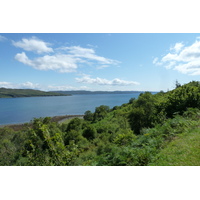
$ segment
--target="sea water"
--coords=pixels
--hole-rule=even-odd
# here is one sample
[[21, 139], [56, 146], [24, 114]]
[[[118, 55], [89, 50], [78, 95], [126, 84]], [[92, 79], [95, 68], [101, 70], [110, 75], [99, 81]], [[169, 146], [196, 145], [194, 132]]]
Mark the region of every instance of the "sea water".
[[35, 97], [13, 98], [0, 98], [0, 125], [22, 123], [28, 122], [34, 118], [45, 117], [49, 116], [50, 117], [64, 115], [81, 115], [85, 113], [85, 111], [89, 110], [93, 112], [95, 111], [95, 108], [101, 105], [106, 105], [111, 108], [115, 106], [119, 106], [125, 103], [128, 103], [131, 98], [138, 98], [140, 93], [133, 93], [131, 94], [91, 94], [67, 96]]

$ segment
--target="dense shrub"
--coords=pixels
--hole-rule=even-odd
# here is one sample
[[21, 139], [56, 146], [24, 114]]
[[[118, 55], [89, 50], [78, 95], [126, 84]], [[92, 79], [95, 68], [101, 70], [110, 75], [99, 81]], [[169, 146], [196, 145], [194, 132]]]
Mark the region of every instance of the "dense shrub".
[[71, 166], [78, 165], [97, 165], [120, 166], [129, 165], [142, 166], [147, 165], [153, 161], [158, 153], [173, 140], [181, 134], [185, 134], [193, 127], [199, 127], [200, 115], [200, 86], [198, 82], [192, 82], [183, 86], [179, 86], [174, 90], [166, 93], [160, 92], [154, 95], [148, 92], [143, 93], [136, 99], [131, 98], [128, 103], [121, 106], [117, 106], [111, 109], [107, 106], [102, 105], [96, 108], [94, 113], [86, 110], [84, 119], [76, 118], [71, 119], [68, 123], [62, 125], [51, 121], [50, 117], [35, 119], [22, 129], [18, 131], [5, 127], [0, 129], [0, 165], [54, 165], [67, 165]]
[[145, 127], [152, 127], [154, 122], [155, 122], [155, 116], [156, 112], [155, 103], [155, 99], [151, 93], [147, 92], [145, 93], [140, 95], [138, 99], [134, 105], [133, 104], [133, 108], [129, 115], [129, 120], [132, 130], [134, 130], [134, 133], [139, 134], [141, 129]]

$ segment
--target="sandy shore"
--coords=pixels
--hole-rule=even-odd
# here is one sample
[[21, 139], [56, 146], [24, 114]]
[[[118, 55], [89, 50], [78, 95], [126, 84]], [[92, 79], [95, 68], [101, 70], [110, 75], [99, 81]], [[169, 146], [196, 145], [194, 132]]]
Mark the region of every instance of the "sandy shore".
[[[75, 117], [82, 118], [83, 118], [84, 115], [64, 115], [62, 116], [57, 116], [51, 117], [51, 121], [54, 122], [62, 123], [64, 121], [68, 119], [77, 118]], [[11, 128], [16, 131], [20, 130], [24, 127], [30, 125], [30, 121], [29, 123], [24, 123], [12, 124], [0, 125], [0, 128], [7, 127]]]

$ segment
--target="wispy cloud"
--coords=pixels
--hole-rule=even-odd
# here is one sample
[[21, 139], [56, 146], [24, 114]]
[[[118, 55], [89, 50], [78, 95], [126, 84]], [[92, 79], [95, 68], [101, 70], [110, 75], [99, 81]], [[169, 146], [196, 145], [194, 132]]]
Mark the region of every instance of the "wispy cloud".
[[175, 51], [175, 53], [181, 52], [180, 51], [184, 46], [185, 45], [181, 42], [182, 43], [177, 43], [169, 49], [172, 51]]
[[109, 66], [113, 65], [117, 65], [121, 62], [111, 59], [100, 56], [97, 55], [94, 49], [90, 48], [84, 48], [79, 46], [63, 47], [56, 48], [55, 50], [49, 47], [50, 44], [47, 43], [34, 37], [28, 39], [23, 39], [17, 42], [13, 42], [14, 47], [19, 47], [27, 51], [31, 51], [35, 52], [39, 54], [44, 53], [51, 53], [49, 56], [49, 54], [31, 59], [27, 55], [25, 52], [20, 53], [16, 54], [15, 59], [20, 62], [24, 64], [32, 67], [38, 70], [53, 70], [62, 73], [76, 72], [77, 68], [84, 63], [91, 66], [95, 66], [98, 69], [102, 69]]
[[88, 90], [90, 89], [86, 86], [83, 86], [77, 87], [69, 85], [48, 85], [45, 89], [45, 90], [52, 91], [66, 91], [70, 90], [68, 91], [73, 90]]
[[176, 70], [184, 74], [195, 75], [200, 75], [200, 41], [198, 40], [197, 39], [194, 43], [188, 46], [184, 46], [183, 43], [177, 43], [172, 47], [170, 48], [170, 52], [161, 58], [159, 62], [159, 59], [155, 59], [153, 60], [153, 64], [158, 65], [158, 64], [163, 66], [168, 69], [171, 69]]
[[118, 86], [122, 86], [135, 85], [139, 85], [139, 83], [134, 81], [128, 81], [122, 80], [118, 78], [112, 79], [114, 80], [109, 80], [97, 77], [98, 78], [90, 78], [90, 76], [85, 76], [81, 78], [76, 78], [76, 81], [80, 83], [85, 83], [92, 84], [103, 85]]
[[58, 91], [75, 90], [83, 90], [88, 89], [86, 90], [90, 89], [86, 86], [83, 86], [77, 87], [69, 85], [65, 84], [67, 85], [42, 85], [37, 83], [33, 83], [29, 81], [22, 83], [3, 82], [0, 82], [0, 88], [3, 87], [3, 88], [18, 89], [32, 89], [46, 91], [55, 91], [60, 90]]
[[3, 88], [1, 87], [6, 88], [10, 88], [11, 85], [13, 85], [9, 82], [0, 82], [0, 88]]
[[14, 42], [16, 41], [12, 41], [12, 44], [16, 47], [22, 48], [23, 49], [27, 51], [31, 51], [37, 53], [37, 54], [48, 53], [53, 52], [53, 49], [48, 46], [52, 45], [50, 44], [38, 39], [39, 38], [33, 37], [28, 39], [26, 38], [24, 38], [20, 41]]
[[1, 35], [0, 36], [0, 42], [7, 40], [7, 38]]
[[28, 81], [29, 82], [21, 83], [17, 83], [19, 84], [8, 82], [0, 82], [0, 87], [9, 88], [16, 89], [20, 89], [18, 88], [23, 89], [39, 89], [41, 86], [39, 84], [35, 84]]
[[75, 72], [77, 67], [77, 62], [79, 61], [75, 59], [68, 55], [59, 54], [57, 55], [51, 55], [53, 56], [46, 55], [42, 57], [38, 57], [32, 60], [28, 58], [24, 51], [23, 53], [18, 53], [15, 57], [15, 59], [24, 64], [33, 67], [34, 69], [47, 71], [48, 70], [53, 70], [58, 72], [63, 73]]
[[163, 64], [157, 60], [159, 60], [157, 56], [156, 58], [153, 59], [153, 64], [157, 65], [158, 66]]
[[89, 48], [85, 48], [78, 46], [72, 46], [70, 47], [64, 47], [59, 49], [63, 50], [67, 51], [66, 52], [74, 57], [82, 59], [87, 59], [91, 61], [96, 61], [100, 64], [116, 65], [120, 63], [120, 62], [116, 60], [110, 59], [100, 56], [96, 55], [95, 51], [93, 50], [95, 49]]

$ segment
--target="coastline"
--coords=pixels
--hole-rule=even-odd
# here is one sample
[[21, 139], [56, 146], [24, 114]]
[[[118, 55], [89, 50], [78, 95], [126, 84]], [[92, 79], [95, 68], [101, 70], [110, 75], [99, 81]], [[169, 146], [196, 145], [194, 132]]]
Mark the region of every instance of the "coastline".
[[[53, 122], [61, 123], [68, 119], [72, 119], [77, 117], [79, 118], [83, 118], [84, 115], [64, 115], [60, 116], [56, 116], [50, 117], [52, 122]], [[11, 128], [16, 131], [20, 130], [24, 127], [31, 124], [31, 120], [30, 122], [23, 123], [11, 124], [0, 125], [0, 128], [2, 128], [6, 127]]]

